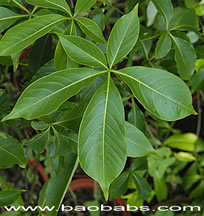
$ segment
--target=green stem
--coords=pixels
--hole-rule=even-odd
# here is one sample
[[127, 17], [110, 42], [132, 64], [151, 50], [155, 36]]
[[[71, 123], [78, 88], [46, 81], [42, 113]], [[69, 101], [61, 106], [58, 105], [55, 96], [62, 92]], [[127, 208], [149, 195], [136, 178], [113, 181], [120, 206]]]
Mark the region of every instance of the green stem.
[[16, 1], [14, 0], [13, 2], [17, 5], [23, 10], [29, 14], [30, 16], [30, 11], [25, 7]]
[[139, 40], [139, 42], [143, 42], [149, 40], [154, 39], [162, 35], [160, 34], [162, 33], [156, 35], [146, 38], [145, 38], [141, 40]]

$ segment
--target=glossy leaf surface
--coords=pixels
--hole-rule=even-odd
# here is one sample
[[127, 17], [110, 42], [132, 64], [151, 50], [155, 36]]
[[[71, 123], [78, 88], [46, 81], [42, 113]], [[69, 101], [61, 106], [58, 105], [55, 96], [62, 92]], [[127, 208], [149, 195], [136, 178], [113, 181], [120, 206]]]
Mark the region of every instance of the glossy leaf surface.
[[124, 117], [124, 112], [121, 98], [119, 93], [112, 80], [109, 80], [102, 85], [96, 92], [92, 98], [86, 110], [81, 124], [79, 136], [79, 143], [78, 150], [81, 167], [83, 168], [85, 172], [99, 183], [104, 193], [106, 200], [108, 197], [108, 193], [110, 185], [118, 176], [124, 167], [126, 160], [127, 155], [126, 152], [126, 142], [125, 138]]
[[126, 130], [128, 142], [127, 148], [128, 156], [131, 157], [142, 157], [146, 156], [151, 153], [155, 151], [154, 150], [152, 146], [148, 140], [142, 132], [133, 125], [127, 122], [126, 123]]
[[51, 14], [53, 15], [47, 15], [35, 18], [19, 24], [9, 30], [0, 41], [0, 55], [3, 56], [7, 56], [20, 51], [32, 44], [34, 41], [46, 34], [50, 31], [57, 25], [63, 22], [65, 18], [63, 16], [55, 14]]
[[161, 13], [165, 20], [167, 28], [168, 30], [168, 26], [171, 20], [173, 13], [173, 6], [171, 0], [152, 0], [152, 1], [159, 12]]
[[32, 5], [40, 7], [54, 9], [62, 11], [67, 13], [71, 15], [71, 11], [66, 1], [67, 0], [26, 0], [26, 2]]
[[106, 43], [105, 39], [98, 25], [93, 21], [92, 20], [85, 17], [79, 17], [81, 18], [77, 18], [76, 20], [79, 26], [85, 34], [89, 36], [92, 39], [98, 42], [105, 43]]
[[87, 65], [95, 67], [102, 67], [106, 68], [107, 66], [106, 67], [107, 64], [106, 59], [102, 51], [94, 44], [80, 37], [76, 36], [69, 36], [59, 35], [60, 41], [64, 49], [68, 56], [72, 58], [75, 61], [81, 64]]
[[96, 2], [96, 0], [77, 0], [76, 6], [75, 7], [75, 11], [74, 15], [77, 16], [77, 15], [82, 13], [90, 9]]
[[157, 117], [164, 120], [171, 121], [183, 118], [191, 114], [195, 114], [194, 109], [193, 111], [191, 94], [186, 84], [180, 79], [176, 76], [172, 74], [162, 70], [158, 69], [144, 67], [138, 66], [140, 67], [132, 67], [123, 69], [117, 72], [120, 76], [127, 84], [131, 89], [135, 96], [144, 107]]
[[136, 43], [139, 35], [140, 25], [139, 26], [138, 9], [138, 4], [129, 14], [125, 15], [118, 20], [114, 26], [109, 37], [107, 47], [107, 55], [109, 66], [110, 68], [121, 60], [132, 50]]
[[159, 59], [165, 57], [168, 53], [170, 51], [171, 47], [172, 44], [171, 39], [167, 33], [164, 33], [160, 38], [157, 44], [155, 53], [156, 57], [157, 58]]
[[50, 113], [54, 111], [68, 99], [79, 92], [83, 88], [87, 86], [95, 79], [97, 75], [98, 75], [104, 72], [97, 71], [90, 69], [80, 68], [82, 69], [72, 69], [60, 71], [44, 77], [36, 81], [29, 86], [23, 93], [18, 100], [12, 112], [8, 116], [3, 119], [5, 120], [12, 119], [21, 117], [27, 119], [31, 120]]
[[0, 33], [5, 30], [5, 29], [9, 27], [19, 19], [24, 16], [21, 16], [23, 15], [18, 14], [13, 11], [9, 9], [4, 7], [0, 7]]
[[189, 80], [191, 77], [193, 75], [196, 61], [196, 54], [194, 49], [190, 43], [185, 40], [182, 39], [177, 37], [172, 37], [175, 51], [175, 59], [177, 63], [177, 65], [178, 71], [182, 79], [187, 80]]

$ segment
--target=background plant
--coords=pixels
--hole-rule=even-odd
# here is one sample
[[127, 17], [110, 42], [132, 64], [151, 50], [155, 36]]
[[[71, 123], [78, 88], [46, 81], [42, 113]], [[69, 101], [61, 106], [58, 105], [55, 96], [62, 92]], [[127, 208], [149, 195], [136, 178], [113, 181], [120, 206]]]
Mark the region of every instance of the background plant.
[[[150, 203], [156, 198], [159, 202], [167, 199], [170, 186], [176, 190], [181, 183], [192, 199], [203, 196], [203, 142], [200, 137], [201, 125], [201, 109], [203, 101], [203, 24], [203, 2], [186, 0], [185, 2], [164, 0], [118, 2], [114, 1], [79, 1], [29, 0], [25, 2], [18, 0], [1, 0], [0, 5], [0, 29], [3, 37], [0, 42], [1, 80], [1, 114], [2, 118], [0, 138], [0, 168], [5, 169], [18, 165], [24, 169], [32, 159], [43, 160], [49, 171], [51, 178], [41, 191], [38, 203], [43, 206], [54, 206], [58, 209], [68, 188], [78, 163], [87, 174], [99, 183], [106, 198], [124, 196], [130, 204]], [[191, 115], [198, 115], [198, 123], [194, 133], [183, 133], [173, 128], [177, 121]], [[15, 190], [7, 186], [2, 187], [1, 196], [10, 196], [6, 204], [0, 202], [0, 206], [9, 205], [17, 201], [22, 190]], [[195, 102], [197, 112], [193, 109], [192, 94]], [[55, 210], [48, 215], [57, 215]], [[6, 185], [2, 178], [2, 185]], [[129, 193], [130, 188], [133, 192]]]

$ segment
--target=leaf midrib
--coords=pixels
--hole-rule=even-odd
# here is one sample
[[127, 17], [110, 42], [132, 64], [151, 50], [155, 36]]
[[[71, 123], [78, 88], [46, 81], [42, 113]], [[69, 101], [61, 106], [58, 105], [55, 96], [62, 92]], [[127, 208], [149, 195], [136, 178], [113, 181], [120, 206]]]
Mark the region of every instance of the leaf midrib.
[[103, 161], [102, 159], [103, 167], [103, 175], [104, 185], [106, 185], [106, 181], [105, 178], [106, 180], [105, 173], [106, 173], [105, 170], [105, 136], [106, 126], [107, 114], [108, 102], [110, 87], [110, 76], [108, 79], [106, 93], [105, 107], [104, 112], [103, 128], [103, 133], [102, 131], [103, 135], [102, 145], [103, 151], [102, 149], [103, 153]]
[[176, 101], [171, 98], [168, 97], [155, 89], [152, 88], [139, 80], [125, 73], [118, 71], [114, 71], [114, 72], [127, 77], [136, 81], [147, 88], [153, 91], [154, 92], [155, 92], [165, 98], [179, 105], [187, 110], [189, 110], [192, 114], [192, 110], [187, 107], [184, 105]]

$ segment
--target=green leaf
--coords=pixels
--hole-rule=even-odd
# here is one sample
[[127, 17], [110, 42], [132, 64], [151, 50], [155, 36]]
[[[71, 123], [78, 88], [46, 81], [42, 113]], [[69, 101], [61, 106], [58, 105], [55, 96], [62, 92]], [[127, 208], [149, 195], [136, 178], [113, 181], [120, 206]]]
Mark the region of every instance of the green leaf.
[[8, 6], [13, 7], [17, 7], [27, 12], [28, 14], [29, 12], [24, 6], [22, 2], [22, 0], [1, 0], [0, 3], [0, 5]]
[[187, 80], [189, 80], [192, 76], [193, 75], [196, 61], [196, 53], [193, 47], [190, 43], [185, 40], [172, 36], [171, 36], [173, 41], [175, 52], [175, 59], [177, 64], [178, 72], [182, 79]]
[[81, 18], [76, 18], [77, 23], [83, 32], [92, 39], [96, 41], [97, 42], [106, 43], [106, 41], [99, 27], [95, 22], [88, 18], [84, 17], [79, 17]]
[[168, 190], [166, 182], [164, 178], [165, 177], [160, 177], [160, 178], [156, 176], [155, 175], [153, 179], [154, 181], [154, 186], [156, 194], [157, 200], [160, 202], [167, 199], [168, 195]]
[[195, 145], [198, 138], [195, 134], [191, 133], [188, 133], [184, 134], [180, 134], [171, 136], [167, 139], [165, 140], [163, 144], [169, 146], [173, 148], [179, 149], [181, 150], [194, 152], [195, 148]]
[[201, 197], [201, 200], [204, 194], [204, 180], [201, 180], [200, 184], [190, 193], [190, 198], [196, 198]]
[[0, 96], [2, 96], [4, 94], [4, 90], [2, 89], [0, 89]]
[[42, 133], [35, 136], [30, 140], [26, 141], [25, 144], [26, 145], [29, 147], [30, 147], [40, 153], [43, 153], [45, 148], [49, 141], [49, 129], [45, 130], [47, 131], [42, 132]]
[[72, 58], [75, 61], [81, 64], [87, 65], [95, 67], [102, 67], [107, 68], [107, 62], [105, 57], [103, 53], [96, 45], [89, 41], [77, 36], [67, 36], [60, 34], [59, 37], [61, 43], [64, 49], [68, 56]]
[[129, 183], [130, 174], [127, 172], [122, 173], [116, 180], [115, 180], [111, 186], [110, 190], [110, 194], [111, 198], [118, 198], [122, 196], [126, 191], [128, 188], [128, 181]]
[[51, 209], [54, 205], [54, 210], [50, 212], [47, 213], [48, 216], [57, 216], [57, 211], [58, 211], [66, 193], [73, 176], [78, 164], [78, 160], [75, 154], [74, 153], [70, 153], [69, 155], [65, 157], [64, 162], [64, 166], [59, 169], [58, 173], [53, 172], [51, 178], [42, 190], [41, 195], [40, 193], [39, 205], [43, 207], [48, 205]]
[[198, 18], [195, 12], [195, 10], [190, 9], [178, 8], [174, 8], [174, 13], [172, 19], [170, 23], [170, 28], [181, 29], [181, 30], [185, 30], [190, 31], [188, 30], [195, 31], [195, 33], [199, 33], [197, 29], [198, 29]]
[[159, 12], [164, 18], [165, 20], [166, 26], [166, 30], [168, 30], [168, 27], [173, 14], [173, 6], [171, 0], [152, 0], [152, 1]]
[[88, 10], [94, 5], [95, 5], [96, 1], [97, 0], [77, 0], [77, 3], [76, 3], [74, 16], [78, 16], [77, 15], [87, 11]]
[[118, 176], [124, 168], [127, 156], [126, 150], [126, 146], [124, 122], [124, 111], [121, 97], [118, 91], [113, 82], [109, 77], [107, 82], [104, 83], [96, 92], [92, 98], [86, 110], [80, 126], [78, 152], [81, 166], [87, 174], [97, 181], [100, 185], [104, 193], [106, 199], [108, 199], [108, 193], [110, 185]]
[[54, 59], [55, 66], [57, 71], [73, 68], [78, 68], [78, 64], [71, 59], [66, 53], [62, 45], [61, 46], [61, 42], [59, 42], [56, 49]]
[[21, 190], [7, 190], [3, 191], [0, 191], [0, 207], [8, 206], [14, 203], [18, 198], [23, 191]]
[[183, 178], [183, 182], [185, 190], [189, 190], [193, 185], [201, 179], [201, 177], [197, 172], [197, 164], [195, 163], [193, 163], [187, 171], [184, 177]]
[[53, 58], [52, 43], [52, 37], [48, 34], [40, 38], [36, 41], [32, 47], [31, 51], [29, 55], [29, 59], [28, 61], [29, 67], [33, 73], [34, 73], [39, 70], [41, 66], [42, 66]]
[[16, 13], [9, 9], [4, 7], [0, 7], [0, 33], [5, 30], [5, 29], [9, 27], [13, 24], [19, 19], [25, 16], [23, 15], [21, 15]]
[[157, 10], [152, 2], [153, 1], [150, 1], [147, 7], [147, 27], [151, 26], [154, 22], [157, 14], [159, 12]]
[[168, 34], [169, 33], [166, 33], [162, 34], [162, 35], [159, 40], [156, 47], [156, 58], [159, 59], [160, 59], [166, 56], [169, 52], [171, 48], [172, 42], [171, 43], [171, 39]]
[[13, 167], [16, 163], [17, 164], [21, 166], [24, 167], [26, 163], [26, 160], [23, 149], [21, 145], [17, 140], [3, 132], [0, 132], [0, 168], [6, 169], [9, 168]]
[[34, 41], [46, 34], [50, 31], [57, 25], [64, 21], [65, 19], [63, 16], [55, 14], [51, 14], [53, 15], [47, 15], [35, 18], [19, 24], [9, 30], [3, 37], [0, 42], [0, 55], [3, 56], [7, 56], [20, 51], [32, 44]]
[[21, 117], [29, 120], [37, 118], [55, 111], [67, 100], [71, 97], [79, 92], [83, 88], [89, 85], [96, 77], [104, 72], [92, 70], [92, 69], [81, 68], [79, 69], [73, 69], [65, 70], [53, 73], [47, 76], [45, 76], [36, 81], [26, 88], [26, 89], [22, 94], [18, 100], [14, 108], [10, 114], [3, 119], [3, 121], [10, 119], [19, 118]]
[[134, 9], [128, 14], [122, 17], [117, 21], [112, 30], [110, 36], [108, 40], [107, 49], [107, 56], [110, 69], [111, 68], [121, 60], [132, 50], [136, 43], [139, 35], [140, 26], [139, 22], [138, 13], [138, 5], [136, 5]]
[[202, 69], [193, 76], [192, 81], [192, 91], [195, 92], [201, 91], [204, 90], [204, 68]]
[[174, 153], [175, 158], [180, 161], [184, 161], [189, 162], [197, 160], [196, 159], [195, 155], [194, 157], [193, 154], [185, 152], [177, 152], [179, 153]]
[[139, 67], [131, 67], [123, 69], [120, 71], [113, 71], [118, 74], [126, 82], [131, 89], [134, 95], [144, 107], [154, 115], [160, 119], [168, 121], [174, 121], [185, 117], [191, 114], [196, 114], [192, 106], [192, 101], [191, 94], [186, 84], [180, 79], [176, 76], [163, 70], [137, 66]]
[[145, 179], [143, 177], [136, 173], [133, 173], [132, 176], [134, 181], [139, 195], [139, 199], [144, 200], [150, 197], [151, 195], [151, 189], [149, 185]]
[[36, 130], [44, 130], [48, 128], [49, 126], [49, 124], [45, 122], [41, 121], [35, 122], [37, 121], [32, 121], [31, 124], [32, 128]]
[[71, 16], [71, 11], [68, 4], [67, 4], [66, 0], [26, 0], [26, 2], [32, 5], [44, 8], [47, 8], [59, 10], [67, 13]]
[[132, 99], [132, 108], [128, 114], [128, 121], [135, 126], [144, 133], [146, 129], [146, 124], [144, 114], [139, 108], [134, 101], [134, 99]]
[[198, 5], [200, 1], [198, 0], [185, 0], [185, 6], [188, 8], [194, 8]]
[[67, 136], [63, 136], [65, 135], [58, 133], [53, 127], [55, 138], [54, 145], [55, 143], [55, 150], [54, 157], [59, 156], [65, 156], [72, 152], [74, 147], [73, 145], [72, 147], [72, 143], [69, 142], [69, 138]]
[[148, 155], [153, 152], [154, 152], [154, 150], [152, 146], [148, 140], [142, 132], [133, 125], [127, 122], [126, 123], [126, 128], [128, 143], [127, 148], [128, 156], [131, 157], [143, 157]]

